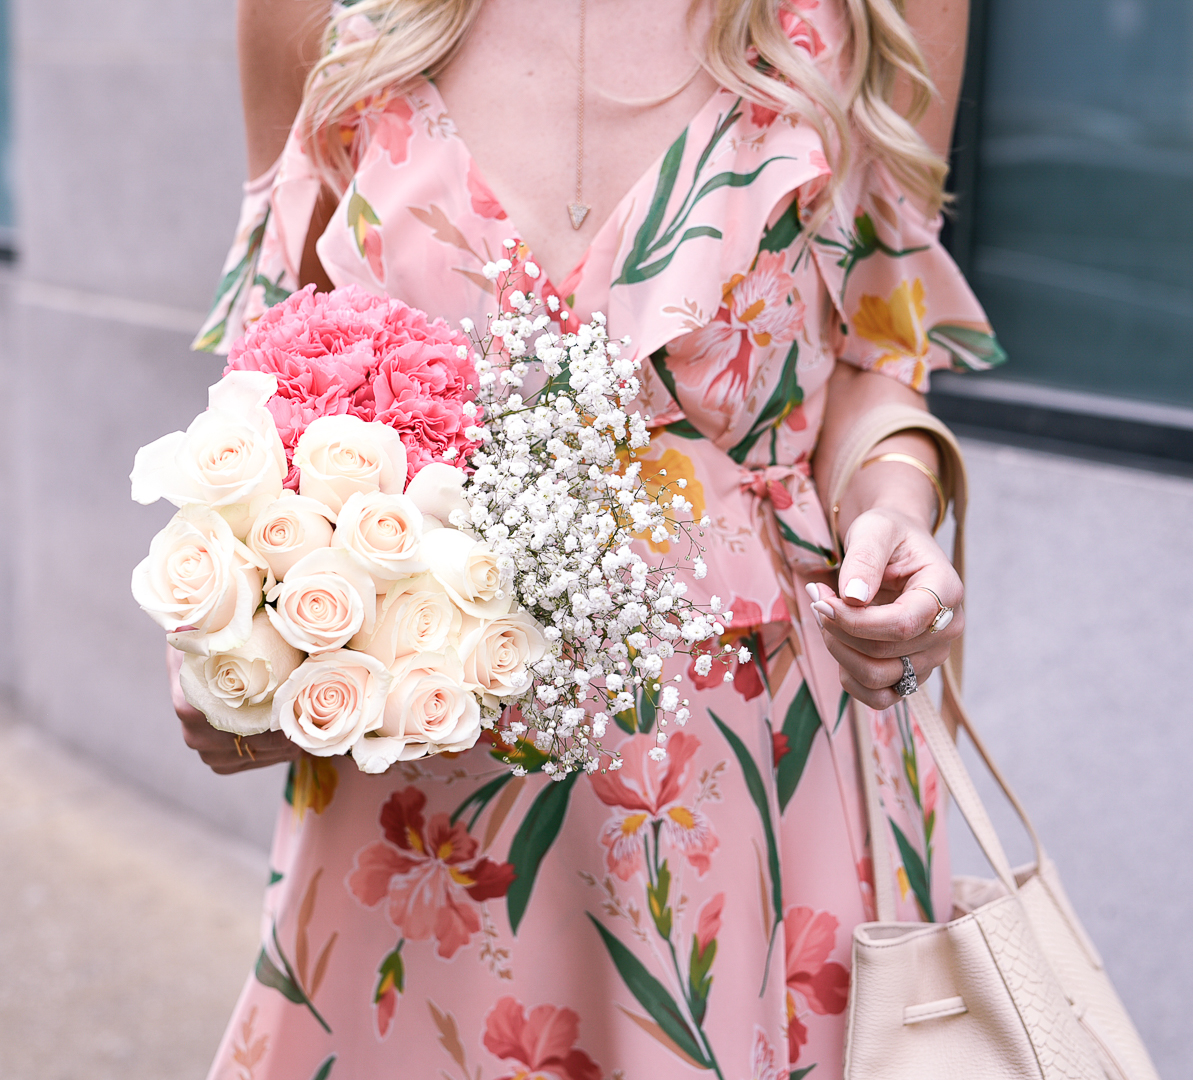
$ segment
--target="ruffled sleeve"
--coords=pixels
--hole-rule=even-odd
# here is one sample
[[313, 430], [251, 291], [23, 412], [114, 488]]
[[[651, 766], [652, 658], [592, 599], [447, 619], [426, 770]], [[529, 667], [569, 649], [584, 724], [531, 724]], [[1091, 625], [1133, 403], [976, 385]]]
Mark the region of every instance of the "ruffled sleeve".
[[191, 348], [225, 355], [234, 341], [268, 308], [284, 299], [298, 287], [298, 274], [307, 233], [322, 181], [293, 132], [278, 160], [266, 174], [246, 184], [239, 224], [207, 317]]
[[[831, 211], [812, 244], [814, 256], [833, 303], [838, 320], [833, 345], [837, 357], [859, 367], [884, 372], [920, 391], [927, 390], [929, 372], [935, 369], [984, 370], [1007, 359], [965, 277], [939, 241], [941, 216], [928, 220], [900, 189], [883, 163], [857, 155], [855, 164], [838, 189]], [[842, 91], [842, 58], [846, 51], [848, 15], [841, 0], [783, 0], [780, 19], [792, 42], [808, 51], [832, 86]]]
[[[295, 124], [277, 161], [266, 173], [246, 184], [238, 227], [221, 275], [209, 313], [191, 348], [225, 355], [234, 341], [268, 309], [298, 289], [300, 264], [312, 216], [324, 179], [304, 149]], [[341, 25], [339, 42], [349, 43], [376, 35], [374, 26], [362, 15]], [[354, 137], [371, 114], [364, 103], [350, 109], [344, 126]], [[355, 158], [367, 139], [355, 138], [349, 154]], [[333, 6], [333, 15], [342, 9], [338, 3]]]
[[861, 368], [883, 372], [920, 391], [927, 391], [930, 370], [985, 370], [1007, 359], [965, 277], [939, 241], [940, 219], [928, 220], [896, 186], [883, 164], [874, 161], [858, 168], [842, 187], [832, 211], [813, 243], [813, 252], [839, 318], [833, 342], [836, 356]]

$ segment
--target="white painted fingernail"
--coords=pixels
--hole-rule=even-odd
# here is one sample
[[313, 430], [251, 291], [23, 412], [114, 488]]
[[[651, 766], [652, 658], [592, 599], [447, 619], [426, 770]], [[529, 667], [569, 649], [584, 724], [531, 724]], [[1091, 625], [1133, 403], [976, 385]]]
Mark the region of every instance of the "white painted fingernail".
[[811, 601], [815, 602], [819, 600], [819, 588], [818, 584], [809, 582], [804, 585], [805, 589]]
[[843, 592], [844, 596], [864, 602], [868, 601], [870, 597], [870, 590], [867, 584], [861, 578], [853, 578], [846, 585]]
[[823, 630], [824, 626], [823, 618], [819, 612], [813, 609], [813, 615], [816, 620], [819, 627]]
[[831, 619], [835, 619], [835, 613], [830, 605], [823, 601], [816, 601], [812, 606], [812, 610], [817, 613]]

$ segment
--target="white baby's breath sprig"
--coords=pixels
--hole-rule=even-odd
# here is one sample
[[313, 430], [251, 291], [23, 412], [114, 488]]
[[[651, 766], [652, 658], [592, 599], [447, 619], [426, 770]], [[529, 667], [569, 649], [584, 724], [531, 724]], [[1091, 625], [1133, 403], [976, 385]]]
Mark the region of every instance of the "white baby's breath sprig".
[[[557, 781], [574, 771], [619, 767], [620, 761], [601, 747], [611, 718], [643, 720], [641, 709], [653, 710], [657, 740], [651, 757], [664, 757], [669, 722], [682, 726], [690, 714], [675, 687], [662, 684], [664, 663], [677, 654], [701, 650], [696, 671], [705, 675], [712, 664], [707, 648], [692, 649], [724, 634], [722, 617], [689, 602], [681, 569], [700, 579], [706, 572], [682, 478], [672, 482], [663, 472], [644, 480], [638, 454], [651, 442], [645, 418], [632, 406], [640, 391], [640, 361], [625, 354], [628, 339], [610, 341], [600, 312], [584, 324], [566, 321], [553, 294], [544, 306], [528, 287], [540, 275], [537, 265], [519, 260], [517, 244], [506, 242], [507, 256], [485, 266], [484, 275], [497, 284], [498, 308], [484, 331], [465, 326], [475, 345], [479, 414], [466, 437], [481, 444], [467, 462], [472, 471], [464, 489], [470, 527], [496, 552], [517, 606], [538, 621], [549, 644], [524, 695], [501, 704], [517, 706], [520, 718], [497, 727], [511, 766], [524, 771], [524, 751], [513, 752], [519, 738], [543, 755], [542, 770]], [[674, 544], [680, 554], [648, 563], [637, 540]], [[718, 652], [731, 655], [733, 647], [722, 643]]]

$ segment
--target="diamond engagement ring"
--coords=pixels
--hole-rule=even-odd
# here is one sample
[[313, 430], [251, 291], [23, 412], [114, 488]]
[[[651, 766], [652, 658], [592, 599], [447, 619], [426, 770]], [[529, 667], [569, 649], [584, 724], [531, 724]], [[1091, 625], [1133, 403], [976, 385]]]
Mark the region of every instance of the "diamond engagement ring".
[[938, 595], [930, 588], [920, 585], [915, 588], [929, 593], [938, 604], [938, 611], [928, 628], [928, 633], [935, 634], [947, 627], [951, 622], [954, 616], [954, 609], [944, 604]]
[[917, 692], [918, 688], [918, 680], [912, 662], [908, 656], [900, 657], [903, 667], [903, 674], [897, 682], [891, 688], [902, 697], [907, 697]]

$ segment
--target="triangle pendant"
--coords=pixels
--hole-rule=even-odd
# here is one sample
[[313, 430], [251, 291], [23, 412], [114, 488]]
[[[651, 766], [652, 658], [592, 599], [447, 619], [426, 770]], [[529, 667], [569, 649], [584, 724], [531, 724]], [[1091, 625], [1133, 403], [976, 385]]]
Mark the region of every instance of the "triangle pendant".
[[590, 206], [577, 202], [568, 205], [568, 211], [571, 223], [574, 230], [579, 230], [590, 210]]

